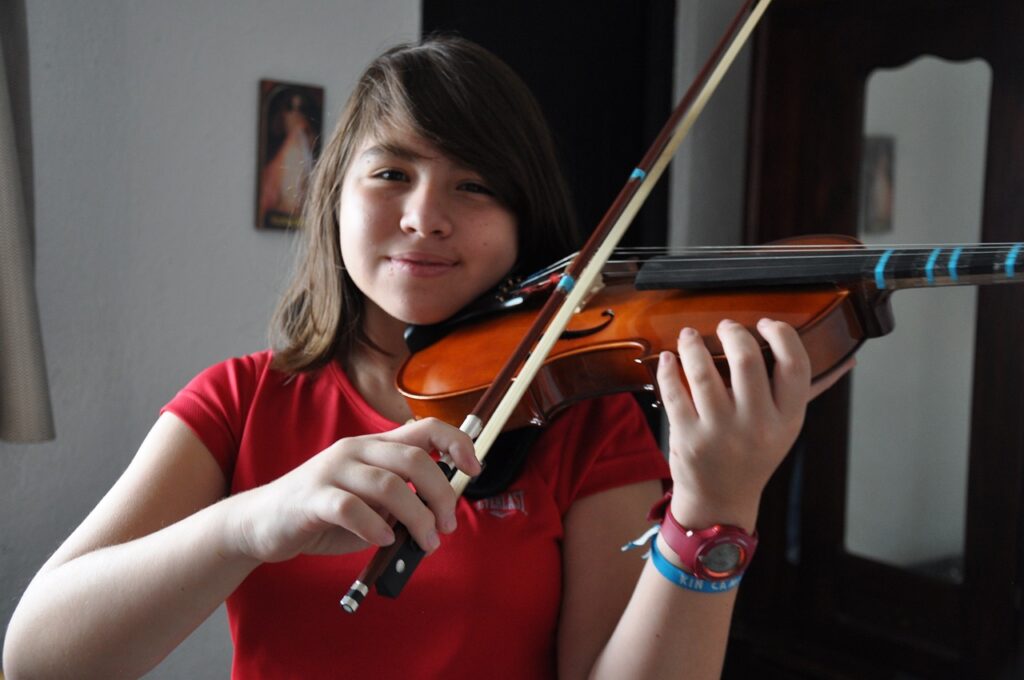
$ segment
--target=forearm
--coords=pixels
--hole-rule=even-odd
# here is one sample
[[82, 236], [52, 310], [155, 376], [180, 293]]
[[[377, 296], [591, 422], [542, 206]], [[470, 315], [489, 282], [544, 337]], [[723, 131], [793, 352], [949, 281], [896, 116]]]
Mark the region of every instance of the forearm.
[[58, 677], [138, 677], [154, 666], [196, 628], [238, 585], [259, 562], [234, 553], [230, 545], [229, 517], [234, 499], [227, 499], [140, 539], [90, 552], [39, 574], [27, 590], [9, 625], [4, 649], [4, 668], [9, 678]]
[[[698, 679], [720, 677], [737, 590], [714, 594], [689, 591], [672, 583], [659, 573], [649, 558], [627, 607], [594, 666], [591, 678], [677, 678]], [[662, 541], [659, 546], [663, 554], [670, 551]]]
[[[736, 589], [723, 592], [694, 592], [672, 582], [657, 570], [651, 557], [647, 562], [625, 611], [594, 667], [593, 677], [608, 677], [665, 678], [720, 678], [736, 596]], [[753, 534], [756, 523], [758, 501], [756, 497], [741, 506], [731, 505], [720, 506], [676, 488], [668, 511], [686, 527], [702, 528], [716, 524], [731, 524]], [[660, 553], [668, 562], [678, 567], [684, 563], [659, 533], [655, 539]]]

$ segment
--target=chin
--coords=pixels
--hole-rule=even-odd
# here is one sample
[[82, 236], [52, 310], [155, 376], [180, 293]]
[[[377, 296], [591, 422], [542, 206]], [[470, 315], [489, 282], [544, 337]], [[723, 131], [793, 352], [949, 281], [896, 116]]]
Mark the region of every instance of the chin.
[[431, 315], [422, 313], [409, 315], [408, 317], [401, 319], [408, 325], [416, 325], [427, 326], [441, 323], [453, 316], [455, 312], [448, 314], [437, 314]]
[[461, 307], [453, 309], [446, 307], [442, 309], [433, 308], [433, 309], [418, 306], [414, 308], [407, 308], [397, 311], [393, 316], [405, 324], [410, 325], [431, 325], [440, 323], [455, 315]]

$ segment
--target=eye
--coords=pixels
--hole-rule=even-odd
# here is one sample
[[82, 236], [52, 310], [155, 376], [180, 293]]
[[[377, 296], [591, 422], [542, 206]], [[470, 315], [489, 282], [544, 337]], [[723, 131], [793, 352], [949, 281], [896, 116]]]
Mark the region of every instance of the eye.
[[408, 177], [405, 173], [399, 170], [391, 169], [384, 169], [373, 174], [373, 177], [379, 179], [387, 181], [407, 181]]
[[470, 181], [468, 182], [464, 182], [459, 185], [459, 189], [472, 193], [476, 193], [489, 196], [493, 196], [496, 194], [490, 188], [479, 182], [474, 182]]

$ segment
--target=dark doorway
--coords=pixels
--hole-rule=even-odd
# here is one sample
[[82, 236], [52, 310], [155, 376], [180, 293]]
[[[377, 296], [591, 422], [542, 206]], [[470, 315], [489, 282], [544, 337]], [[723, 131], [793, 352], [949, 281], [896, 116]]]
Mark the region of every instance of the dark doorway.
[[[493, 51], [519, 73], [537, 97], [553, 130], [566, 176], [575, 200], [581, 231], [588, 234], [602, 217], [667, 118], [672, 106], [672, 77], [675, 13], [675, 0], [653, 0], [644, 3], [600, 2], [580, 3], [558, 0], [541, 3], [501, 0], [483, 2], [468, 0], [423, 0], [422, 33], [445, 32], [459, 34]], [[668, 205], [666, 184], [664, 180], [651, 196], [624, 240], [623, 245], [664, 245], [666, 241]]]

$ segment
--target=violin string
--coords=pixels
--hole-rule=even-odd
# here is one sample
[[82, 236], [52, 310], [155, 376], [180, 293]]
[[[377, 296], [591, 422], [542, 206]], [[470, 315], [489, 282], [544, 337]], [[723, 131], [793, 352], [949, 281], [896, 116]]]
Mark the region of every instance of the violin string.
[[[890, 250], [900, 254], [911, 253], [916, 250], [923, 252], [930, 252], [937, 248], [944, 250], [959, 248], [969, 252], [997, 251], [1015, 247], [1017, 242], [995, 243], [896, 244], [890, 245], [856, 246], [844, 244], [806, 245], [719, 246], [673, 249], [662, 247], [640, 247], [616, 249], [614, 254], [618, 256], [662, 256], [670, 258], [684, 258], [690, 255], [699, 255], [702, 260], [707, 255], [739, 254], [749, 259], [753, 255], [763, 253], [770, 258], [778, 257], [778, 253], [792, 253], [804, 258], [814, 254], [839, 253], [848, 257], [863, 257]], [[544, 271], [548, 272], [557, 270], [563, 262], [570, 260], [571, 255], [550, 265]]]
[[[780, 263], [791, 264], [795, 262], [808, 262], [812, 263], [856, 260], [869, 262], [885, 251], [837, 252], [830, 253], [814, 252], [792, 252], [767, 253], [762, 256], [747, 254], [736, 254], [708, 257], [688, 255], [668, 256], [658, 258], [659, 261], [678, 263], [712, 263], [743, 262], [755, 266], [763, 264]], [[934, 249], [907, 249], [893, 252], [893, 256], [923, 256], [931, 253]], [[1005, 248], [990, 248], [986, 249], [961, 250], [961, 256], [968, 254], [998, 254], [1010, 251]]]
[[[622, 258], [632, 256], [647, 258], [659, 257], [669, 262], [683, 264], [690, 261], [703, 264], [714, 260], [718, 271], [733, 271], [745, 269], [766, 269], [792, 267], [794, 263], [812, 261], [819, 263], [853, 259], [869, 259], [877, 254], [892, 250], [895, 255], [928, 255], [937, 248], [944, 250], [952, 250], [959, 248], [968, 253], [996, 253], [1016, 247], [1016, 242], [994, 243], [898, 244], [886, 245], [834, 244], [777, 244], [746, 246], [702, 246], [678, 248], [674, 249], [660, 246], [623, 248], [614, 250], [617, 258], [609, 260], [609, 264], [635, 263], [635, 260]], [[517, 286], [526, 287], [541, 281], [562, 270], [574, 256], [570, 255], [521, 280]], [[742, 266], [730, 267], [729, 262], [743, 262]], [[735, 254], [740, 257], [724, 257]], [[757, 254], [763, 254], [764, 258], [758, 258]]]
[[663, 247], [640, 247], [616, 249], [615, 254], [654, 254], [659, 253], [684, 255], [690, 253], [752, 253], [763, 252], [767, 253], [778, 252], [829, 252], [840, 251], [852, 254], [865, 254], [888, 250], [901, 251], [919, 249], [924, 250], [961, 248], [973, 250], [999, 249], [1015, 246], [1014, 242], [1000, 243], [890, 244], [868, 245], [842, 244], [820, 244], [816, 245], [800, 244], [781, 244], [746, 246], [718, 246], [686, 247], [674, 249]]
[[[832, 254], [810, 253], [784, 253], [770, 254], [762, 257], [742, 256], [705, 258], [688, 256], [665, 257], [660, 259], [680, 266], [691, 264], [705, 268], [712, 262], [716, 270], [735, 265], [741, 268], [755, 269], [788, 267], [811, 264], [830, 264], [851, 261], [872, 263], [879, 251], [854, 253], [836, 252]], [[897, 252], [902, 256], [923, 257], [932, 253], [935, 249], [908, 249]], [[1009, 251], [1004, 248], [971, 249], [970, 254], [998, 254]]]

